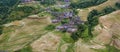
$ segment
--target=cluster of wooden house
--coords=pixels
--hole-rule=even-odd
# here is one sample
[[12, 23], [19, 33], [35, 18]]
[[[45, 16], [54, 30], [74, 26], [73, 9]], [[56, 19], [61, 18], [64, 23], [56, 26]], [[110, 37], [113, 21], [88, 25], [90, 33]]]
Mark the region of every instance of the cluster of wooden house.
[[[61, 23], [61, 21], [65, 19], [69, 19], [70, 20], [66, 23], [61, 25], [56, 26], [56, 30], [61, 31], [65, 31], [71, 33], [76, 32], [78, 30], [77, 25], [82, 24], [85, 22], [79, 19], [81, 18], [73, 13], [75, 12], [71, 11], [59, 12], [55, 12], [51, 11], [51, 8], [49, 7], [45, 9], [46, 11], [51, 13], [55, 18], [51, 20], [53, 24], [54, 24], [58, 23], [56, 24]], [[20, 0], [23, 2], [30, 2], [34, 0], [32, 0]], [[65, 7], [68, 7], [69, 5], [69, 3], [65, 4]], [[64, 0], [65, 2], [69, 2], [69, 0]], [[45, 0], [40, 0], [43, 1]], [[34, 19], [33, 17], [32, 19]], [[61, 8], [61, 7], [60, 6], [60, 8]], [[36, 18], [35, 17], [35, 19], [36, 19]]]
[[[45, 9], [46, 11], [51, 13], [55, 18], [50, 21], [54, 24], [58, 23], [56, 24], [61, 23], [61, 21], [65, 19], [69, 19], [68, 23], [67, 23], [60, 25], [56, 26], [56, 30], [59, 31], [65, 31], [71, 33], [76, 32], [78, 29], [77, 25], [82, 24], [85, 22], [81, 20], [79, 16], [75, 15], [73, 11], [57, 12], [55, 12], [51, 11], [51, 8], [49, 7]], [[64, 4], [68, 7], [69, 5], [69, 3]], [[69, 2], [69, 0], [64, 0], [64, 2]], [[61, 7], [60, 6], [60, 8], [61, 8]], [[66, 7], [66, 9], [67, 9], [67, 8]]]
[[76, 32], [77, 30], [77, 25], [85, 23], [83, 22], [85, 21], [81, 21], [79, 16], [73, 15], [75, 14], [71, 11], [67, 11], [69, 12], [60, 12], [62, 13], [57, 12], [59, 13], [55, 12], [51, 13], [55, 16], [55, 19], [52, 19], [52, 23], [54, 23], [55, 24], [60, 22], [64, 19], [69, 19], [69, 22], [65, 24], [60, 25], [56, 27], [56, 30], [61, 31], [65, 30], [66, 31], [70, 33]]

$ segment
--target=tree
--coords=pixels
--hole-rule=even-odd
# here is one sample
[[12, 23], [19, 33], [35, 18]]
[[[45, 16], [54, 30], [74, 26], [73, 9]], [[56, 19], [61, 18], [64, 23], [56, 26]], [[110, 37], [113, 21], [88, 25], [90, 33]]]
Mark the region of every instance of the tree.
[[93, 6], [98, 5], [107, 1], [108, 0], [85, 0], [85, 1], [74, 3], [72, 3], [70, 4], [71, 8], [85, 8]]
[[96, 10], [92, 10], [89, 14], [87, 18], [88, 22], [88, 34], [92, 37], [93, 36], [92, 33], [93, 27], [97, 25], [98, 23], [98, 19], [97, 15], [99, 15], [99, 12]]
[[106, 7], [104, 10], [103, 8], [103, 13], [108, 14], [116, 10], [117, 9], [115, 9], [110, 6]]
[[120, 3], [118, 2], [114, 5], [120, 9]]
[[26, 13], [32, 13], [34, 9], [35, 10], [36, 9], [30, 6], [24, 6], [22, 7], [17, 7], [16, 10], [18, 11], [22, 11]]
[[0, 34], [2, 34], [2, 33], [3, 26], [1, 26], [7, 22], [6, 20], [7, 18], [15, 7], [19, 4], [20, 0], [0, 0]]
[[[97, 15], [100, 13], [96, 10], [92, 10], [89, 14], [87, 18], [89, 27], [92, 28], [92, 26], [96, 26], [93, 24], [97, 24], [95, 25], [99, 24], [97, 23], [98, 19]], [[96, 17], [95, 18], [95, 16], [96, 16]]]

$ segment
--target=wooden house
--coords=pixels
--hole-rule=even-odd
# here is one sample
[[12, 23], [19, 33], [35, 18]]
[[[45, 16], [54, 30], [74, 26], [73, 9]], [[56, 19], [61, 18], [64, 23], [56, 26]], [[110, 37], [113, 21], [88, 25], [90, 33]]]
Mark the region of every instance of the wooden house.
[[77, 31], [77, 28], [68, 28], [67, 31], [68, 33], [72, 33]]
[[57, 25], [56, 30], [61, 31], [59, 30], [64, 30], [64, 27], [62, 26], [58, 26]]
[[57, 23], [61, 21], [57, 19], [53, 19], [52, 22], [53, 23]]

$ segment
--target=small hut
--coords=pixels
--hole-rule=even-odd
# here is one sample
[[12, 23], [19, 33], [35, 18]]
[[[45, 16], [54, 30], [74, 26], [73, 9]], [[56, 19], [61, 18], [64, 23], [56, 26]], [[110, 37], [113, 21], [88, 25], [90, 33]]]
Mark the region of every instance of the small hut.
[[62, 26], [58, 26], [57, 25], [56, 30], [61, 31], [59, 30], [64, 30], [64, 27]]
[[68, 33], [72, 33], [77, 31], [77, 28], [68, 28], [67, 31]]
[[60, 20], [54, 19], [53, 18], [52, 23], [56, 23], [60, 22]]

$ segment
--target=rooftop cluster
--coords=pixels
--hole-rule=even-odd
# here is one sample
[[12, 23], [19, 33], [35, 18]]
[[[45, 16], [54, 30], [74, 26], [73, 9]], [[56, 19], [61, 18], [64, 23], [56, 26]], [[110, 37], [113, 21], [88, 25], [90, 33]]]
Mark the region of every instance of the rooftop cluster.
[[73, 16], [71, 12], [71, 14], [65, 13], [65, 15], [60, 16], [62, 17], [57, 17], [51, 21], [53, 22], [51, 23], [56, 23], [63, 22], [61, 21], [67, 18], [68, 19], [67, 23], [60, 23], [62, 24], [58, 26], [57, 25], [56, 30], [62, 31], [66, 31], [70, 33], [76, 32], [77, 30], [77, 25], [82, 24], [84, 22], [79, 19], [81, 18], [77, 16]]
[[[75, 15], [73, 11], [67, 11], [65, 12], [51, 12], [52, 15], [56, 17], [55, 18], [51, 20], [53, 24], [54, 24], [58, 23], [56, 24], [61, 23], [61, 25], [57, 26], [56, 25], [56, 30], [60, 31], [64, 31], [67, 32], [72, 33], [77, 31], [77, 25], [82, 24], [85, 22], [81, 21], [79, 16]], [[63, 23], [61, 22], [66, 21], [68, 22]]]
[[[61, 12], [60, 11], [53, 11], [51, 7], [49, 7], [45, 9], [48, 12], [51, 13], [54, 17], [51, 21], [53, 24], [60, 24], [58, 26], [56, 26], [56, 29], [57, 31], [69, 32], [70, 33], [76, 32], [78, 30], [78, 27], [77, 26], [84, 23], [84, 22], [83, 22], [78, 15], [75, 15], [75, 13], [73, 12], [73, 10], [69, 10], [68, 6], [69, 6], [70, 3], [69, 3], [69, 0], [64, 0], [64, 2], [66, 2], [64, 5], [65, 7], [61, 7], [60, 4], [59, 5], [55, 5], [55, 6], [58, 6], [56, 8], [58, 8], [58, 7], [64, 10], [64, 9], [67, 9], [64, 11]], [[63, 5], [63, 4], [62, 4]], [[67, 10], [68, 9], [68, 10]]]
[[[49, 7], [45, 9], [47, 10], [46, 11], [50, 12], [55, 18], [51, 20], [53, 24], [61, 24], [57, 26], [56, 27], [57, 32], [58, 31], [62, 31], [72, 33], [77, 31], [78, 29], [77, 25], [83, 24], [84, 23], [77, 14], [76, 16], [75, 14], [72, 10], [61, 12], [56, 11], [52, 11], [50, 7]], [[70, 3], [67, 3], [63, 4], [69, 6]], [[64, 0], [64, 2], [69, 2], [69, 0]], [[65, 8], [61, 8], [63, 9], [69, 9], [67, 7]], [[59, 7], [59, 4], [58, 7], [60, 8], [62, 7]], [[56, 4], [56, 6], [57, 6], [57, 5]]]

